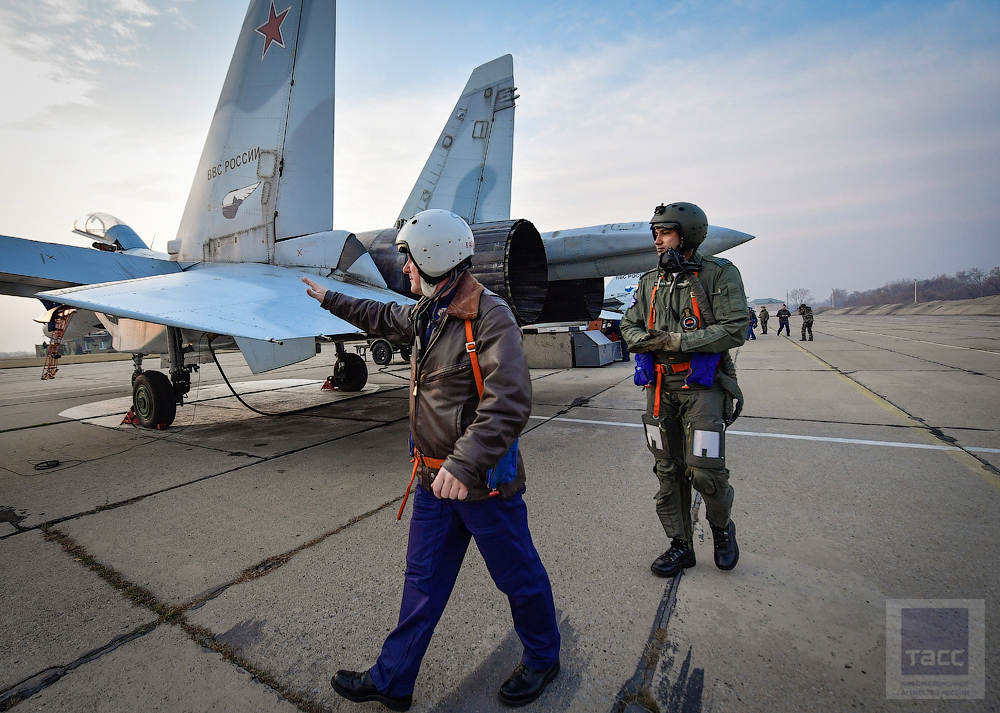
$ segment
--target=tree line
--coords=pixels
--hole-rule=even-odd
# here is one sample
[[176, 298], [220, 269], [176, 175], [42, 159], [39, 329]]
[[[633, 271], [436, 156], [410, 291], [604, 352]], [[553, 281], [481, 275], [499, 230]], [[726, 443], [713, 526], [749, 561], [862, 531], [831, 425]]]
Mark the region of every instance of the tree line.
[[924, 280], [898, 280], [870, 290], [849, 293], [845, 290], [833, 289], [830, 302], [836, 307], [848, 307], [889, 304], [912, 303], [914, 299], [914, 282], [916, 282], [917, 302], [924, 302], [939, 300], [954, 300], [975, 298], [1000, 294], [1000, 265], [987, 272], [975, 268], [950, 275], [944, 274]]

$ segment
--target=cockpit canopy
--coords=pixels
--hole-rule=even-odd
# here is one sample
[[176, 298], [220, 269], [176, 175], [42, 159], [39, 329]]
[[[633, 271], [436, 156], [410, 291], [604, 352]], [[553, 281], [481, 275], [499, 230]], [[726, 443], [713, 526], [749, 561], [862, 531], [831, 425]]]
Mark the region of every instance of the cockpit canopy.
[[82, 236], [95, 239], [101, 243], [113, 246], [121, 251], [136, 248], [146, 248], [147, 246], [131, 228], [112, 215], [101, 212], [96, 212], [79, 217], [75, 220], [73, 232]]

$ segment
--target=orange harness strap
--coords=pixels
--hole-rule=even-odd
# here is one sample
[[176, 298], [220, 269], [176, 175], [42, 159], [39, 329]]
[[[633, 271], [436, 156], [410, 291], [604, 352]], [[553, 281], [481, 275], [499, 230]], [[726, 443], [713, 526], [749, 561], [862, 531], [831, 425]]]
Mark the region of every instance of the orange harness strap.
[[484, 383], [481, 371], [472, 330], [472, 323], [470, 319], [465, 319], [465, 329], [467, 341], [466, 344], [466, 350], [469, 355], [479, 395], [481, 399], [484, 393]]
[[403, 500], [397, 515], [397, 521], [401, 519], [402, 514], [408, 499], [416, 474], [418, 466], [422, 463], [426, 467], [433, 469], [440, 469], [443, 465], [445, 459], [437, 459], [422, 455], [415, 447], [413, 460], [414, 464], [410, 480], [406, 489]]
[[[654, 410], [653, 414], [654, 418], [658, 418], [660, 410], [662, 376], [666, 371], [667, 365], [655, 364], [656, 378], [654, 402]], [[657, 281], [651, 294], [649, 316], [647, 322], [647, 329], [652, 329], [655, 315], [655, 310], [654, 305], [656, 292], [659, 285], [659, 281]], [[669, 365], [672, 373], [682, 373], [691, 369], [690, 361], [682, 363], [677, 363]], [[692, 305], [692, 310], [698, 321], [699, 327], [701, 324], [701, 312], [693, 291], [691, 295]], [[698, 273], [694, 273], [696, 278]], [[686, 384], [683, 388], [688, 388]]]
[[[660, 409], [661, 398], [660, 393], [661, 389], [662, 369], [662, 365], [655, 363], [656, 380], [655, 385], [654, 406], [654, 410], [653, 414], [654, 418], [658, 418]], [[649, 313], [647, 321], [647, 330], [652, 330], [655, 317], [655, 297], [659, 284], [659, 278], [653, 288], [650, 299], [650, 304]]]
[[[397, 515], [397, 521], [400, 520], [407, 501], [420, 464], [431, 469], [441, 469], [446, 459], [438, 459], [423, 455], [414, 447], [413, 470], [404, 497]], [[465, 347], [470, 359], [479, 395], [481, 399], [484, 392], [484, 383], [473, 336], [471, 320], [465, 319], [465, 329], [467, 341]]]

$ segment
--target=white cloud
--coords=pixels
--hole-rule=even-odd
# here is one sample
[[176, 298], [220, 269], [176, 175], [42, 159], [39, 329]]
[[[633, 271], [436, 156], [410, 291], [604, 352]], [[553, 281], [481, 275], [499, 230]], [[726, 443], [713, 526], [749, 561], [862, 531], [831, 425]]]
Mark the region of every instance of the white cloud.
[[0, 103], [0, 128], [15, 122], [19, 122], [39, 114], [54, 106], [69, 104], [88, 105], [93, 103], [87, 94], [93, 87], [92, 82], [62, 74], [57, 66], [43, 61], [31, 61], [0, 43], [0, 66], [4, 67], [3, 92], [8, 99]]

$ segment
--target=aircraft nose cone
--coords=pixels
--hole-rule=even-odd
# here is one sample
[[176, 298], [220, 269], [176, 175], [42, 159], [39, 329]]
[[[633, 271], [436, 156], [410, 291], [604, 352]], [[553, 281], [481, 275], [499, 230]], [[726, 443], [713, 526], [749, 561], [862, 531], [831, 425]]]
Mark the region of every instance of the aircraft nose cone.
[[754, 235], [727, 228], [720, 227], [709, 225], [708, 238], [712, 243], [713, 252], [718, 253], [732, 248], [754, 239]]

